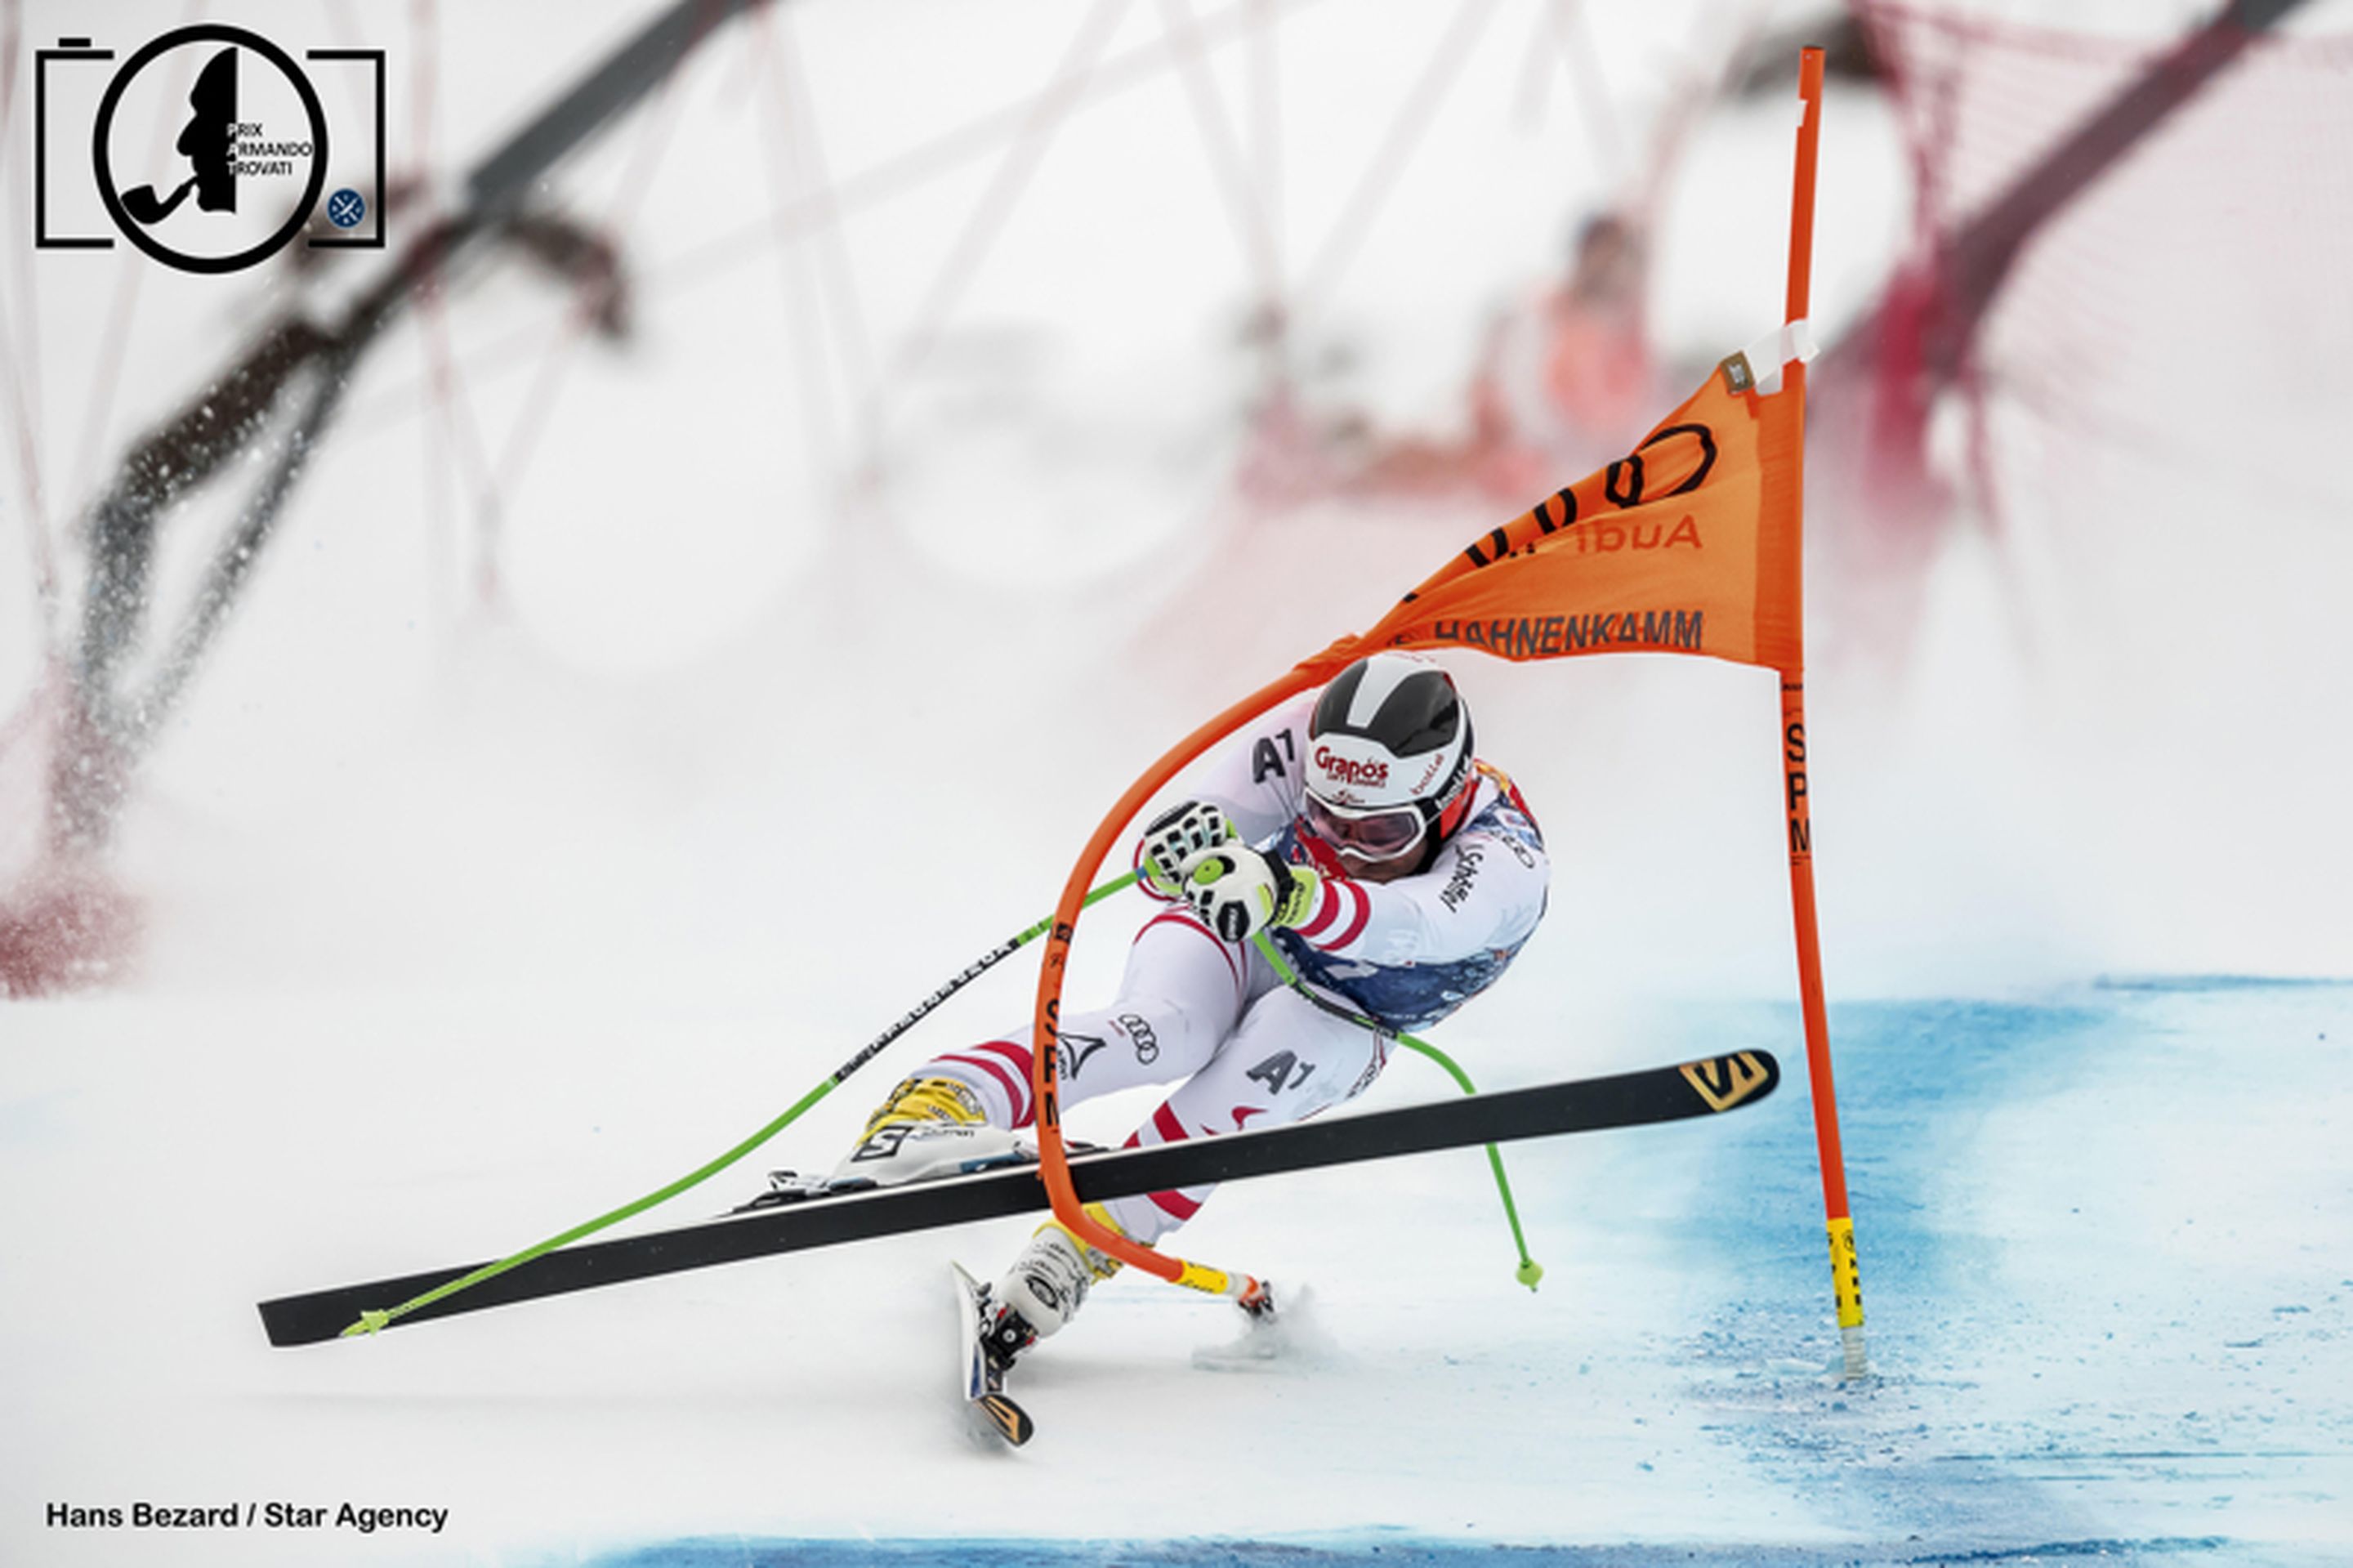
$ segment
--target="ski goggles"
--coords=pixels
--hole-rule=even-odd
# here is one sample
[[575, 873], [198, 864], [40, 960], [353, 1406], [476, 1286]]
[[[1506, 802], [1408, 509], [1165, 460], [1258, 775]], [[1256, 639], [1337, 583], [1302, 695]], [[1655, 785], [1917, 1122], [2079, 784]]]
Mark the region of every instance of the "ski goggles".
[[1333, 848], [1371, 862], [1396, 860], [1419, 846], [1429, 828], [1423, 810], [1417, 804], [1356, 809], [1330, 805], [1309, 792], [1303, 797], [1303, 818], [1311, 831]]

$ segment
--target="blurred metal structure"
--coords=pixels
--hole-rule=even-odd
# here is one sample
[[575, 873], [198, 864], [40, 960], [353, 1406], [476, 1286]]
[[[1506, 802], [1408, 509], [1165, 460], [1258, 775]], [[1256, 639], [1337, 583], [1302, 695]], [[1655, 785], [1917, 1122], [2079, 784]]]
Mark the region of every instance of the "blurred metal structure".
[[[1997, 390], [2016, 408], [2053, 380], [2043, 365], [2021, 363], [2019, 312], [2036, 313], [2037, 327], [2023, 330], [2034, 360], [2064, 365], [2070, 388], [2058, 397], [2079, 423], [2089, 407], [2084, 377], [2114, 349], [2089, 340], [2091, 320], [2110, 314], [2147, 334], [2158, 324], [2152, 309], [2192, 318], [2211, 307], [2188, 286], [2126, 302], [2132, 289], [2235, 225], [2205, 217], [2187, 193], [2214, 172], [2196, 161], [2219, 101], [2235, 101], [2248, 73], [2275, 83], [2302, 58], [2325, 74], [2323, 50], [2298, 51], [2278, 30], [2305, 0], [2232, 0], [2172, 41], [2097, 40], [2054, 26], [1997, 23], [1894, 0], [1850, 0], [1876, 76], [1896, 108], [1913, 164], [1915, 212], [1911, 247], [1877, 298], [1816, 364], [1816, 567], [1834, 581], [1851, 640], [1863, 657], [1897, 669], [1911, 649], [1928, 570], [1966, 517], [2000, 535], [2004, 507], [1987, 405]], [[2136, 199], [2171, 228], [2086, 229], [2116, 199]], [[1965, 454], [1932, 454], [1932, 425], [1958, 400]], [[2147, 204], [2168, 187], [2182, 193], [2179, 211]], [[2067, 270], [2075, 297], [2054, 298], [2053, 274]]]
[[[1934, 315], [1904, 322], [1905, 292], [1917, 280], [1900, 277], [1861, 324], [1825, 356], [1822, 373], [1832, 374], [1876, 352], [1882, 335], [1908, 329], [1918, 334], [1915, 352], [1923, 382], [1930, 388], [1957, 376], [1969, 343], [2031, 238], [2208, 85], [2306, 0], [2232, 0], [2211, 23], [2191, 32], [2077, 128], [1965, 227], [1941, 238], [1930, 263], [1936, 274]], [[1862, 5], [1867, 34], [1872, 6]]]
[[[362, 356], [405, 309], [459, 260], [508, 242], [543, 256], [549, 251], [548, 219], [533, 210], [529, 193], [550, 169], [634, 109], [724, 24], [770, 0], [677, 0], [470, 171], [462, 205], [412, 240], [386, 274], [324, 325], [292, 313], [270, 325], [234, 364], [208, 376], [183, 409], [132, 450], [90, 514], [90, 563], [78, 646], [63, 676], [65, 711], [50, 767], [48, 842], [51, 854], [69, 859], [101, 849], [111, 832], [141, 752], [174, 711], [265, 550], [312, 453], [326, 435]], [[158, 521], [167, 508], [221, 474], [233, 457], [269, 449], [272, 458], [214, 556], [153, 676], [137, 690], [124, 690], [125, 667], [150, 631], [152, 570]], [[291, 410], [282, 430], [269, 428]]]

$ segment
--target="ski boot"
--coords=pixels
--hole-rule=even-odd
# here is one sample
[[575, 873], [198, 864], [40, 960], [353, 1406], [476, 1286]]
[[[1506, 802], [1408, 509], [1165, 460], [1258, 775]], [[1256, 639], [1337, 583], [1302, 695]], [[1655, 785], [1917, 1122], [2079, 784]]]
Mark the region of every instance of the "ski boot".
[[869, 1118], [855, 1148], [828, 1173], [819, 1176], [790, 1171], [770, 1171], [769, 1189], [733, 1212], [743, 1213], [823, 1197], [1026, 1162], [1035, 1156], [1013, 1133], [987, 1126], [976, 1097], [968, 1087], [944, 1076], [903, 1080]]
[[[1123, 1266], [1121, 1261], [1082, 1242], [1057, 1220], [1041, 1224], [992, 1292], [992, 1297], [1030, 1330], [1030, 1340], [1055, 1334], [1078, 1312], [1092, 1285], [1111, 1277]], [[1120, 1229], [1101, 1203], [1085, 1205], [1085, 1214], [1115, 1234]]]

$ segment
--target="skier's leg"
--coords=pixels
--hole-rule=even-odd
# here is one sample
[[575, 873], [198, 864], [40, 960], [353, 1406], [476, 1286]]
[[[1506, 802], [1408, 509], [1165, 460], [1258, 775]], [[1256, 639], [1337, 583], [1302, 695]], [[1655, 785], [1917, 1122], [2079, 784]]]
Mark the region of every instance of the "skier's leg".
[[[1128, 1147], [1147, 1146], [1299, 1122], [1353, 1097], [1370, 1086], [1387, 1063], [1390, 1042], [1360, 1025], [1325, 1012], [1293, 991], [1270, 989], [1249, 1008], [1239, 1027], [1201, 1071], [1178, 1086], [1126, 1142]], [[1125, 1235], [1152, 1245], [1194, 1215], [1214, 1189], [1213, 1183], [1111, 1200], [1104, 1207]]]
[[[1132, 945], [1118, 991], [1105, 1007], [1064, 1014], [1058, 1033], [1057, 1091], [1065, 1107], [1139, 1086], [1181, 1082], [1207, 1064], [1234, 1028], [1251, 995], [1253, 956], [1217, 937], [1188, 910], [1169, 910], [1147, 923]], [[1024, 1124], [1035, 1113], [1024, 1103]]]
[[[1372, 1083], [1387, 1061], [1388, 1042], [1362, 1026], [1326, 1013], [1293, 991], [1276, 988], [1261, 959], [1247, 983], [1261, 992], [1204, 1066], [1175, 1091], [1126, 1142], [1132, 1148], [1298, 1122], [1354, 1097]], [[1119, 1261], [1083, 1243], [1058, 1222], [1046, 1223], [992, 1292], [1039, 1338], [1057, 1332], [1082, 1307], [1091, 1287], [1119, 1270]], [[1152, 1245], [1190, 1218], [1215, 1188], [1209, 1184], [1089, 1203], [1088, 1216], [1143, 1245]]]
[[[1170, 910], [1145, 925], [1131, 948], [1121, 987], [1107, 1007], [1067, 1014], [1060, 1034], [1059, 1094], [1066, 1106], [1141, 1085], [1180, 1081], [1207, 1063], [1240, 1015], [1251, 975], [1240, 948], [1219, 940], [1187, 911]], [[938, 1055], [902, 1080], [869, 1118], [850, 1161], [873, 1167], [878, 1136], [894, 1148], [909, 1127], [935, 1123], [1015, 1130], [1032, 1125], [1032, 1030], [1026, 1024], [991, 1039]]]
[[[1137, 938], [1117, 1001], [1108, 1009], [1071, 1017], [1060, 1033], [1060, 1073], [1066, 1100], [1087, 1098], [1145, 1084], [1181, 1081], [1208, 1066], [1226, 1045], [1250, 1003], [1276, 982], [1271, 969], [1256, 954], [1218, 938], [1187, 912], [1171, 910], [1155, 918]], [[1042, 1224], [990, 1294], [1001, 1309], [995, 1331], [1008, 1354], [1060, 1329], [1081, 1307], [1091, 1286], [1118, 1272], [1120, 1261], [1082, 1241], [1057, 1219]], [[1122, 1224], [1103, 1204], [1094, 1202], [1084, 1211], [1098, 1224], [1117, 1232]]]

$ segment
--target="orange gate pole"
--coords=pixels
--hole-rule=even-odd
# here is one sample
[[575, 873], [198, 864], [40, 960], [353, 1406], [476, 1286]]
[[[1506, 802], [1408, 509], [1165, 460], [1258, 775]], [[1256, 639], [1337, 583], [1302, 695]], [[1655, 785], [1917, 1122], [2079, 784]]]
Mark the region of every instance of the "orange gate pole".
[[[1861, 1376], [1867, 1371], [1860, 1274], [1844, 1173], [1821, 972], [1811, 853], [1802, 657], [1797, 664], [1780, 671], [1784, 780], [1792, 900], [1805, 1041], [1831, 1266], [1836, 1318], [1841, 1334], [1845, 1376]], [[1800, 95], [1785, 317], [1791, 324], [1806, 320], [1809, 308], [1817, 162], [1823, 79], [1823, 50], [1810, 47], [1801, 52]], [[1803, 418], [1807, 366], [1794, 357], [1784, 371]], [[1797, 448], [1802, 497], [1802, 440]]]
[[1246, 1298], [1259, 1283], [1247, 1274], [1223, 1270], [1141, 1245], [1088, 1216], [1076, 1194], [1060, 1126], [1058, 1040], [1060, 1001], [1074, 928], [1092, 881], [1117, 838], [1155, 791], [1208, 748], [1276, 704], [1333, 677], [1358, 652], [1355, 639], [1343, 639], [1265, 687], [1223, 711], [1177, 744], [1132, 785], [1100, 823], [1070, 875], [1044, 943], [1034, 1014], [1032, 1086], [1041, 1180], [1048, 1192], [1054, 1218], [1087, 1245], [1165, 1280], [1214, 1295]]

